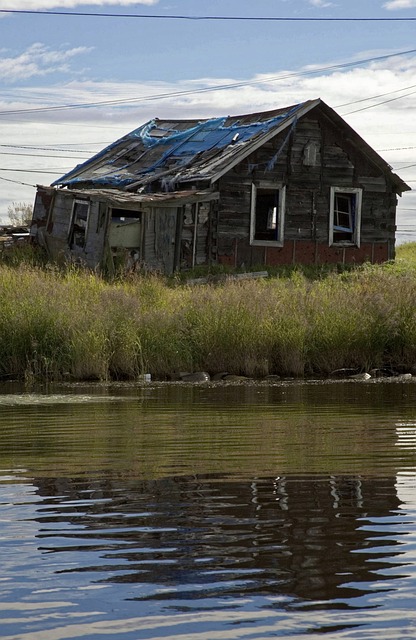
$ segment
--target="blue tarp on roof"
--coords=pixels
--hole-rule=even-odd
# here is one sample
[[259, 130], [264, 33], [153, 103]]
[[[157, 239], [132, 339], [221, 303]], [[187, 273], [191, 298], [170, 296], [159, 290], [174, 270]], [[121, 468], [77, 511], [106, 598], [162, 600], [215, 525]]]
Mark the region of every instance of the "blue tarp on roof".
[[[152, 121], [130, 133], [127, 137], [140, 138], [147, 148], [161, 145], [170, 145], [180, 147], [182, 154], [186, 155], [190, 151], [197, 153], [216, 147], [220, 148], [229, 145], [236, 136], [239, 142], [245, 141], [260, 133], [265, 133], [289, 115], [285, 113], [265, 121], [248, 124], [240, 124], [236, 123], [225, 127], [226, 117], [218, 118], [200, 122], [195, 126], [184, 131], [180, 131], [158, 127], [157, 121]], [[162, 136], [152, 136], [152, 132], [156, 129], [160, 133], [167, 132]]]
[[131, 132], [53, 183], [55, 185], [72, 185], [89, 183], [93, 185], [106, 185], [121, 188], [138, 181], [142, 177], [155, 172], [155, 180], [159, 172], [168, 170], [175, 174], [184, 167], [191, 167], [195, 161], [200, 162], [216, 151], [220, 152], [232, 144], [236, 148], [261, 134], [265, 134], [289, 118], [301, 107], [303, 103], [276, 112], [277, 114], [267, 118], [265, 114], [258, 114], [258, 121], [255, 116], [223, 117], [200, 121], [179, 121], [175, 122], [152, 120]]

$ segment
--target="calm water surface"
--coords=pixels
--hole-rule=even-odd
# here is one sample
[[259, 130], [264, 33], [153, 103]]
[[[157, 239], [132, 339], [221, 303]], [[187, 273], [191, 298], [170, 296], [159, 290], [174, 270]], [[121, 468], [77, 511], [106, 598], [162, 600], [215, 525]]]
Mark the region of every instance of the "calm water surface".
[[280, 638], [381, 639], [416, 638], [416, 381], [400, 382], [352, 382], [234, 386], [147, 385], [63, 386], [28, 393], [11, 386], [0, 388], [0, 635], [3, 640], [144, 640], [170, 638], [177, 640], [211, 640]]

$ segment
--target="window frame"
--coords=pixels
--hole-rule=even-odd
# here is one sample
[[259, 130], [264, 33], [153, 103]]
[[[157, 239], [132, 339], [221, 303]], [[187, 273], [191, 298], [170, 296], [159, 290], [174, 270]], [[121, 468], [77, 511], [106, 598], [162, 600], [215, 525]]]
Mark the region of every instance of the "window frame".
[[[284, 243], [284, 227], [285, 215], [286, 193], [286, 186], [281, 183], [262, 182], [252, 183], [251, 188], [250, 219], [250, 245], [257, 246], [261, 246], [282, 247]], [[257, 195], [259, 190], [273, 190], [278, 192], [276, 226], [276, 240], [266, 240], [256, 238], [256, 215]]]
[[[68, 244], [71, 249], [78, 248], [76, 249], [84, 250], [86, 245], [90, 215], [91, 203], [89, 200], [85, 200], [77, 198], [73, 202], [72, 206], [71, 219], [68, 236]], [[74, 242], [75, 231], [74, 227], [76, 220], [76, 215], [77, 205], [87, 205], [87, 214], [85, 222], [84, 235], [84, 240], [82, 246]]]
[[[355, 246], [360, 247], [361, 237], [361, 223], [362, 195], [363, 189], [354, 187], [338, 187], [332, 186], [330, 189], [330, 201], [329, 224], [329, 246]], [[335, 204], [336, 194], [346, 194], [351, 196], [355, 195], [355, 218], [353, 221], [353, 229], [351, 235], [351, 240], [334, 240], [334, 235], [335, 227], [334, 223], [335, 215]]]

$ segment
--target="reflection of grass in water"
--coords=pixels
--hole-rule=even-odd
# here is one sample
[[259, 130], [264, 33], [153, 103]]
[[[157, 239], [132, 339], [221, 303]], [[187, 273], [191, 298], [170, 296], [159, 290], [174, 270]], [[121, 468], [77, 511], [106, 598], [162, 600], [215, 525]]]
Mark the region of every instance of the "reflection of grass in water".
[[40, 379], [136, 379], [144, 371], [160, 377], [179, 371], [206, 370], [211, 373], [222, 371], [253, 376], [272, 374], [301, 376], [311, 374], [325, 375], [338, 368], [349, 367], [364, 370], [385, 364], [411, 366], [416, 360], [416, 289], [415, 248], [399, 247], [398, 263], [379, 266], [368, 265], [345, 273], [331, 273], [314, 280], [306, 278], [300, 271], [293, 271], [290, 276], [248, 281], [227, 280], [213, 285], [190, 286], [170, 283], [159, 277], [138, 277], [110, 284], [94, 274], [71, 269], [63, 273], [24, 265], [12, 268], [0, 265], [0, 375], [20, 378], [32, 383]]
[[81, 404], [106, 402], [114, 400], [119, 398], [108, 396], [98, 396], [82, 395], [78, 394], [74, 395], [62, 395], [46, 394], [44, 395], [32, 393], [17, 394], [11, 393], [12, 394], [0, 395], [0, 406], [50, 405], [71, 404]]
[[[254, 475], [269, 475], [285, 473], [356, 473], [360, 474], [389, 473], [414, 463], [414, 450], [403, 450], [396, 446], [397, 407], [403, 392], [401, 385], [338, 383], [331, 385], [299, 385], [295, 387], [212, 389], [154, 388], [149, 396], [147, 389], [136, 389], [136, 397], [118, 397], [110, 402], [68, 403], [3, 408], [0, 414], [0, 469], [27, 468], [28, 475], [63, 476], [84, 473], [93, 479], [97, 473], [117, 477], [150, 479], [165, 476], [209, 473]], [[403, 409], [399, 418], [415, 417], [411, 405], [407, 412]]]

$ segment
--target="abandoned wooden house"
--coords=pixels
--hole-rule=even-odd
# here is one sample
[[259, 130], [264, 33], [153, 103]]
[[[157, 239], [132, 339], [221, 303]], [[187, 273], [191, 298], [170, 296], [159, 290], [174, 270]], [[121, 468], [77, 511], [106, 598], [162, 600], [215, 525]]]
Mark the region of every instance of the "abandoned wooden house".
[[38, 186], [30, 234], [46, 249], [51, 259], [75, 259], [92, 268], [112, 270], [118, 265], [168, 273], [203, 265], [224, 264], [248, 269], [261, 266], [300, 263], [306, 264], [381, 262], [394, 257], [397, 196], [410, 189], [381, 157], [333, 110], [319, 98], [285, 108], [255, 114], [200, 120], [153, 120], [126, 135], [49, 186]]

